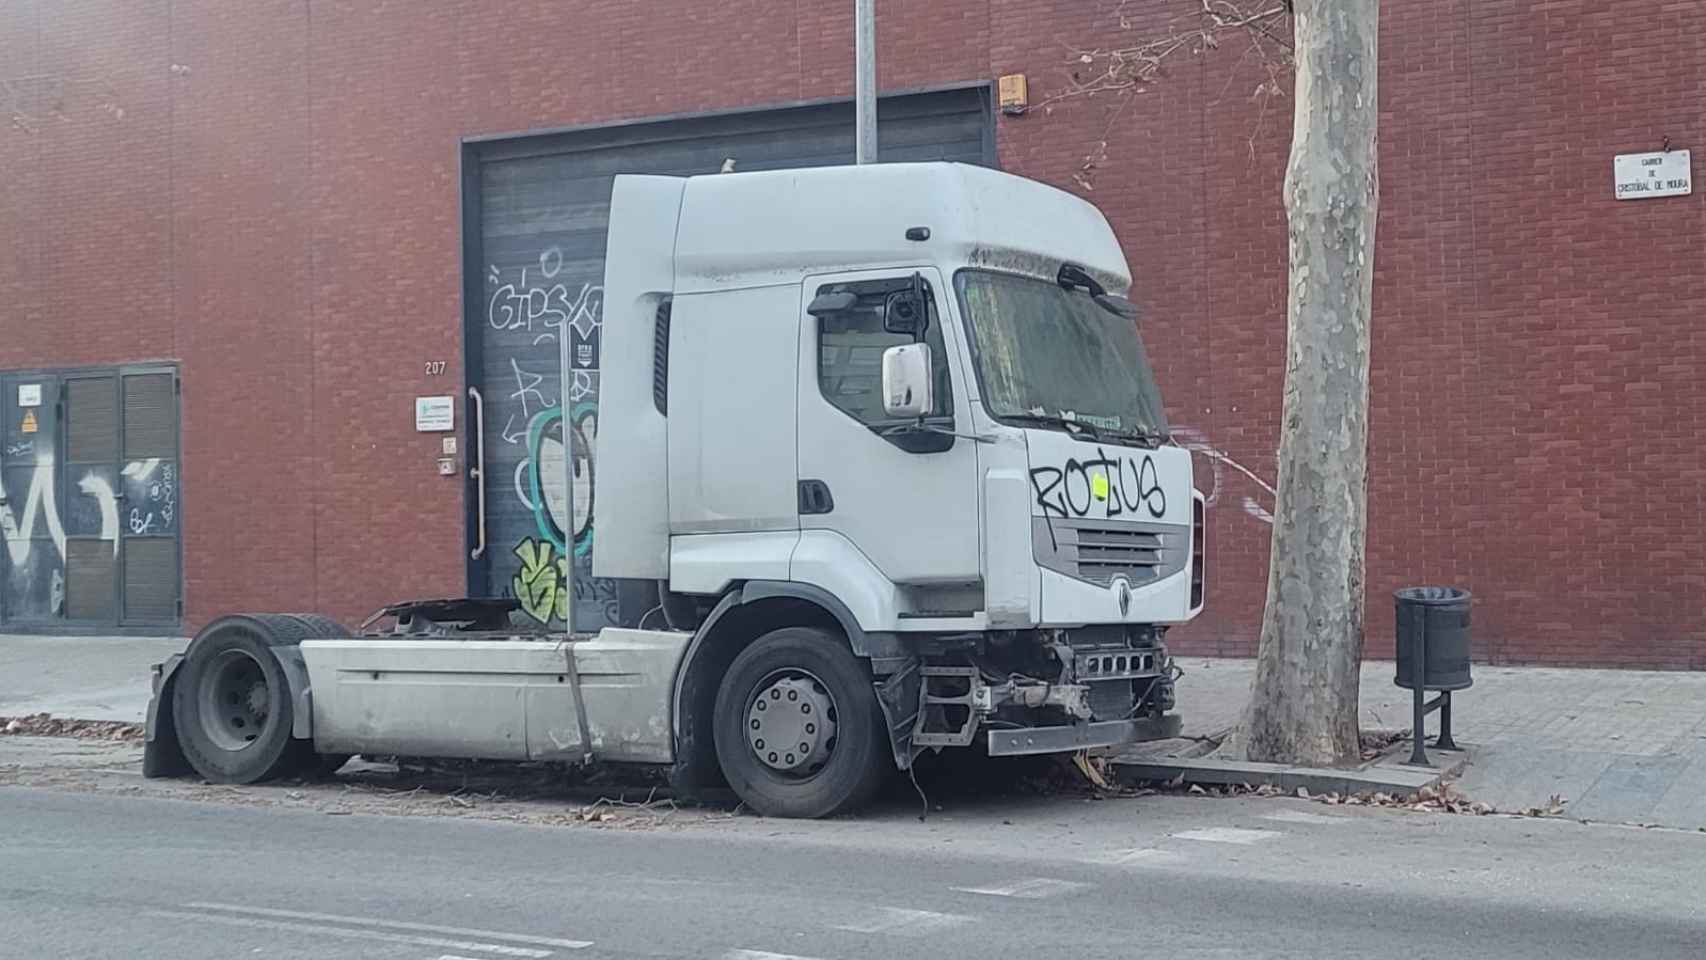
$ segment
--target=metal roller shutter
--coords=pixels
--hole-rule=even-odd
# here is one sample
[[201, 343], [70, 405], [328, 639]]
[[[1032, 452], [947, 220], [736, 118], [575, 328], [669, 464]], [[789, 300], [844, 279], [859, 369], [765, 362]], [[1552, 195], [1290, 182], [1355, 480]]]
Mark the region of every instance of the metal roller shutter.
[[[853, 105], [842, 102], [623, 125], [471, 144], [464, 159], [468, 383], [480, 387], [484, 398], [486, 550], [470, 567], [470, 591], [477, 595], [522, 597], [524, 609], [536, 619], [559, 623], [565, 610], [561, 576], [573, 564], [576, 629], [632, 622], [654, 603], [652, 585], [594, 581], [589, 572], [595, 547], [597, 468], [592, 459], [599, 387], [599, 332], [609, 194], [616, 173], [686, 175], [717, 172], [730, 160], [739, 171], [819, 166], [853, 162]], [[878, 113], [882, 161], [952, 160], [993, 165], [993, 130], [987, 85], [883, 99]], [[568, 337], [572, 380], [568, 411], [562, 409], [559, 337]], [[565, 437], [575, 484], [572, 531], [562, 495]]]

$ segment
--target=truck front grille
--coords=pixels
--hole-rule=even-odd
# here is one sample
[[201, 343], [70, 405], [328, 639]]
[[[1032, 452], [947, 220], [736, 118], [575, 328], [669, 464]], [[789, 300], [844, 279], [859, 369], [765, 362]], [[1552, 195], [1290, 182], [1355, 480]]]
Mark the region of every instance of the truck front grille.
[[1115, 521], [1033, 518], [1033, 551], [1040, 565], [1090, 583], [1105, 586], [1122, 576], [1134, 587], [1167, 577], [1184, 569], [1190, 528], [1186, 526]]
[[1156, 570], [1161, 566], [1162, 535], [1158, 533], [1128, 530], [1084, 528], [1079, 530], [1076, 547], [1079, 576], [1097, 583], [1111, 583], [1114, 577], [1123, 574], [1134, 584], [1154, 579]]

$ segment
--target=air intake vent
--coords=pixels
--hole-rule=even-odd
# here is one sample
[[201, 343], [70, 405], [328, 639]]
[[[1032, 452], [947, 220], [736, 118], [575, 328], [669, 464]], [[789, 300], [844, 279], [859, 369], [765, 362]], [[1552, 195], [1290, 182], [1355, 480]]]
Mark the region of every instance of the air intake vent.
[[1122, 578], [1132, 587], [1142, 586], [1182, 572], [1186, 569], [1188, 531], [1184, 525], [1173, 525], [1080, 519], [1054, 519], [1036, 516], [1033, 520], [1033, 543], [1039, 565], [1102, 587]]
[[672, 298], [665, 298], [659, 305], [656, 313], [654, 329], [654, 355], [653, 392], [654, 406], [661, 415], [667, 416], [667, 398], [669, 351], [669, 334], [672, 310]]
[[1095, 583], [1110, 584], [1115, 577], [1124, 575], [1131, 583], [1143, 583], [1154, 579], [1161, 564], [1162, 539], [1161, 534], [1108, 527], [1084, 527], [1079, 529], [1077, 540], [1078, 576]]

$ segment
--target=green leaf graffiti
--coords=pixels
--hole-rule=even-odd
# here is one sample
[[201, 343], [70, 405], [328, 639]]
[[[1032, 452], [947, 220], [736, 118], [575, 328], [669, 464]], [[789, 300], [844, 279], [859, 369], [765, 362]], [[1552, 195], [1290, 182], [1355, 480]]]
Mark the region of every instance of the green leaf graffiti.
[[520, 599], [522, 610], [537, 621], [546, 624], [567, 619], [569, 593], [567, 587], [568, 566], [566, 558], [558, 555], [553, 543], [523, 539], [513, 551], [521, 563], [520, 571], [513, 577], [511, 586], [515, 596]]

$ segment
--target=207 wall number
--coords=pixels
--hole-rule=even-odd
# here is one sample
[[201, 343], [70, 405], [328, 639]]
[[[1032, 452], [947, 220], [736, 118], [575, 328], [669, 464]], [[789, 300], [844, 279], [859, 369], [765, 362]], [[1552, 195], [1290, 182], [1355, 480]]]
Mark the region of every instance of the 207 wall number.
[[446, 362], [441, 360], [435, 361], [426, 361], [424, 365], [426, 375], [431, 376], [443, 375], [446, 370]]

